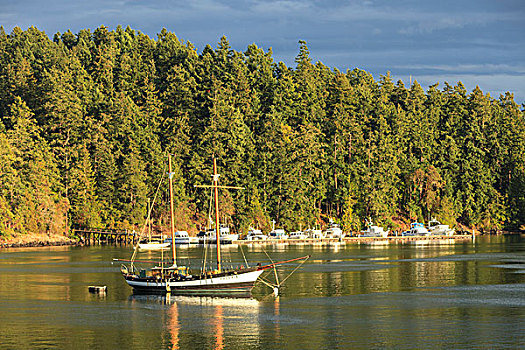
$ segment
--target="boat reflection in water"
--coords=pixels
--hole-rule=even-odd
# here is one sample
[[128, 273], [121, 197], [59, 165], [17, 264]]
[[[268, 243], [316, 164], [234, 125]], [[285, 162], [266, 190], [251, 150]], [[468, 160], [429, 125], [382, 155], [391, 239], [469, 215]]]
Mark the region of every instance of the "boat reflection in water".
[[173, 303], [168, 310], [168, 314], [169, 318], [168, 320], [167, 329], [171, 339], [172, 349], [174, 350], [179, 349], [179, 335], [180, 331], [179, 318], [178, 307], [177, 303]]
[[[138, 307], [138, 312], [144, 308], [154, 309], [155, 305], [165, 309], [164, 334], [163, 338], [170, 349], [191, 348], [196, 341], [195, 337], [198, 333], [198, 341], [203, 348], [219, 350], [233, 345], [233, 348], [242, 348], [243, 340], [248, 336], [252, 338], [260, 336], [259, 323], [260, 308], [264, 306], [257, 299], [248, 298], [197, 297], [193, 296], [165, 295], [134, 295], [129, 296], [129, 301]], [[275, 298], [276, 308], [278, 315], [278, 298]], [[278, 333], [279, 329], [278, 322], [275, 326]]]

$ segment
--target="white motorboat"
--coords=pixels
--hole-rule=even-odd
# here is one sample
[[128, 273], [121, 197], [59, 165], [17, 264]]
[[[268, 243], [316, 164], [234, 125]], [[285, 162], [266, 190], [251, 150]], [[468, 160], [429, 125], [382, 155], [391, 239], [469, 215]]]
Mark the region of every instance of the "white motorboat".
[[365, 237], [382, 237], [386, 238], [389, 233], [389, 229], [388, 231], [384, 231], [383, 227], [378, 226], [374, 225], [371, 219], [370, 219], [366, 221], [367, 225], [367, 229], [363, 231], [360, 232], [362, 233], [358, 236]]
[[[238, 234], [230, 233], [230, 228], [225, 225], [221, 225], [220, 230], [220, 243], [230, 244], [234, 241], [236, 241], [240, 238]], [[210, 229], [204, 233], [198, 233], [201, 235], [198, 235], [199, 243], [204, 244], [216, 244], [217, 241], [216, 236], [216, 229]]]
[[[196, 238], [199, 244], [216, 244], [217, 242], [216, 233], [216, 229], [207, 229], [209, 230], [199, 232]], [[234, 241], [239, 240], [239, 235], [231, 233], [229, 227], [221, 224], [220, 233], [220, 243], [230, 244]]]
[[279, 240], [282, 239], [288, 239], [288, 235], [286, 233], [284, 229], [273, 229], [269, 234], [269, 239]]
[[307, 229], [305, 232], [308, 238], [317, 239], [321, 239], [325, 238], [325, 234], [319, 229]]
[[138, 244], [138, 249], [145, 250], [154, 250], [165, 249], [170, 248], [171, 244], [170, 242], [152, 241], [146, 241]]
[[220, 239], [221, 243], [226, 243], [230, 244], [235, 241], [239, 240], [239, 234], [233, 233], [230, 232], [230, 228], [226, 225], [222, 225], [220, 229]]
[[[196, 237], [189, 236], [188, 232], [186, 231], [176, 231], [175, 234], [175, 244], [180, 245], [191, 244], [195, 244], [199, 243], [198, 238]], [[165, 240], [165, 242], [171, 243], [172, 242], [172, 238], [170, 237]]]
[[176, 231], [175, 234], [175, 244], [188, 244], [190, 243], [190, 239], [189, 234], [185, 231]]
[[[197, 239], [199, 244], [206, 244], [210, 242], [212, 238], [212, 234], [214, 233], [207, 231], [200, 231], [196, 236]], [[213, 239], [215, 240], [214, 236]]]
[[267, 240], [268, 238], [268, 236], [264, 235], [261, 230], [257, 229], [250, 229], [246, 237], [246, 240], [251, 241], [256, 241]]
[[343, 238], [344, 236], [343, 232], [339, 225], [331, 221], [330, 224], [329, 228], [325, 231], [325, 237], [330, 238]]
[[419, 223], [415, 222], [411, 223], [411, 227], [409, 231], [406, 231], [401, 234], [404, 236], [425, 236], [429, 234], [429, 232], [423, 223]]
[[307, 238], [309, 236], [302, 231], [293, 231], [295, 232], [290, 232], [289, 235], [288, 239], [303, 240]]
[[429, 221], [427, 228], [430, 234], [433, 235], [443, 235], [450, 236], [454, 235], [456, 229], [452, 229], [447, 225], [442, 224], [434, 218], [431, 218], [433, 219]]

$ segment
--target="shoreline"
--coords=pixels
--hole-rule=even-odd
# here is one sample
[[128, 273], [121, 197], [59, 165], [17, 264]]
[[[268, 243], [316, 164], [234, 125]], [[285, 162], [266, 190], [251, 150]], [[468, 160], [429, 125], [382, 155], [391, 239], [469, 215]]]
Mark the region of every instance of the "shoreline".
[[5, 238], [0, 238], [0, 248], [21, 248], [55, 246], [71, 246], [78, 245], [78, 242], [76, 240], [66, 236], [53, 234], [49, 235], [45, 234], [40, 235], [32, 234], [28, 234], [15, 237]]
[[[462, 234], [464, 235], [442, 236], [410, 236], [404, 237], [400, 236], [378, 237], [346, 237], [341, 240], [335, 238], [315, 239], [301, 239], [297, 240], [293, 239], [279, 240], [249, 241], [243, 240], [232, 242], [236, 244], [251, 245], [284, 244], [309, 244], [318, 245], [338, 243], [341, 244], [369, 244], [392, 243], [406, 243], [411, 241], [426, 240], [435, 243], [442, 241], [462, 241], [473, 238], [472, 234]], [[0, 249], [5, 248], [22, 248], [41, 247], [64, 246], [78, 246], [83, 244], [75, 239], [61, 235], [53, 234], [49, 235], [45, 234], [40, 235], [32, 234], [19, 235], [21, 236], [6, 238], [0, 238]], [[506, 231], [502, 234], [525, 234], [524, 230], [514, 232]], [[480, 233], [476, 233], [475, 236], [480, 236], [485, 234]]]

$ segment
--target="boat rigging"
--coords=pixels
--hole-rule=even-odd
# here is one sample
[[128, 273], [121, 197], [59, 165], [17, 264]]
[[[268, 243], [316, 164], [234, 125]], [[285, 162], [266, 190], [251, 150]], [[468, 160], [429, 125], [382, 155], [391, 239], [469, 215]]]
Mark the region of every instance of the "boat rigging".
[[[217, 164], [215, 156], [213, 162], [213, 178], [212, 185], [194, 185], [199, 188], [213, 188], [215, 207], [216, 261], [216, 268], [212, 270], [206, 270], [204, 261], [202, 270], [196, 274], [192, 274], [188, 266], [179, 266], [177, 262], [176, 245], [172, 244], [172, 256], [171, 266], [165, 267], [163, 258], [149, 270], [138, 269], [135, 265], [137, 250], [135, 250], [130, 261], [115, 259], [113, 261], [129, 262], [129, 265], [121, 264], [121, 272], [128, 285], [132, 287], [134, 292], [162, 294], [168, 293], [198, 295], [212, 295], [245, 296], [250, 293], [256, 282], [260, 281], [273, 289], [275, 294], [279, 293], [278, 289], [286, 279], [308, 260], [309, 256], [300, 257], [284, 261], [274, 262], [270, 259], [270, 264], [258, 264], [252, 267], [242, 266], [236, 268], [226, 269], [221, 265], [221, 249], [218, 194], [219, 189], [244, 189], [240, 187], [219, 185], [219, 175], [217, 171]], [[168, 159], [171, 231], [172, 243], [175, 242], [175, 232], [173, 202], [173, 189], [172, 180], [173, 176], [171, 158], [171, 154]], [[287, 263], [301, 261], [300, 263], [289, 275], [280, 282], [277, 276], [276, 267]], [[276, 283], [272, 283], [260, 277], [263, 272], [274, 268]]]

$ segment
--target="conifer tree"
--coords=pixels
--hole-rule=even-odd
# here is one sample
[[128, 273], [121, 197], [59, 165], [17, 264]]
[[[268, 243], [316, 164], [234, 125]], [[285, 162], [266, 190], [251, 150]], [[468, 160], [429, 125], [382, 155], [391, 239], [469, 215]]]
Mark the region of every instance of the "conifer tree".
[[[117, 27], [113, 32], [104, 27], [55, 34], [53, 40], [33, 26], [24, 31], [16, 26], [8, 36], [0, 26], [0, 193], [0, 233], [9, 235], [24, 232], [64, 232], [69, 225], [133, 226], [143, 222], [148, 197], [152, 197], [160, 178], [164, 177], [166, 153], [174, 155], [177, 225], [194, 231], [208, 211], [208, 194], [194, 189], [192, 184], [210, 183], [212, 155], [218, 158], [222, 183], [247, 187], [245, 191], [226, 191], [221, 194], [222, 209], [237, 228], [268, 227], [271, 219], [288, 229], [325, 224], [333, 218], [347, 230], [358, 230], [363, 218], [370, 216], [385, 227], [399, 221], [426, 220], [433, 216], [450, 225], [458, 223], [488, 230], [524, 226], [525, 216], [525, 131], [524, 112], [509, 92], [496, 99], [476, 88], [469, 94], [463, 84], [431, 85], [426, 92], [416, 81], [408, 87], [401, 80], [394, 84], [389, 72], [376, 81], [370, 73], [356, 68], [343, 73], [312, 61], [306, 42], [300, 41], [294, 68], [273, 61], [271, 48], [265, 52], [254, 44], [241, 53], [234, 50], [224, 36], [214, 48], [207, 44], [199, 54], [192, 44], [163, 29], [155, 40], [130, 28]], [[166, 225], [167, 210], [154, 209], [155, 221]], [[157, 204], [168, 201], [165, 192]]]
[[10, 117], [13, 127], [8, 133], [8, 139], [14, 150], [14, 161], [12, 165], [18, 176], [13, 189], [13, 207], [12, 212], [18, 222], [17, 229], [23, 233], [30, 232], [34, 233], [65, 232], [65, 206], [58, 192], [59, 179], [55, 161], [47, 143], [40, 135], [40, 128], [33, 119], [33, 114], [21, 98], [16, 97], [10, 111]]

